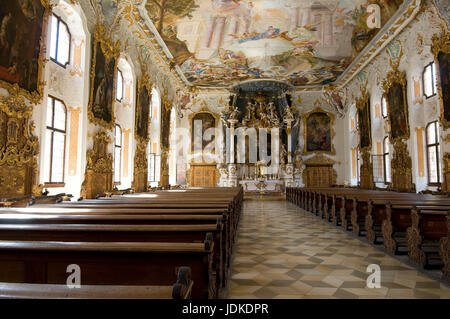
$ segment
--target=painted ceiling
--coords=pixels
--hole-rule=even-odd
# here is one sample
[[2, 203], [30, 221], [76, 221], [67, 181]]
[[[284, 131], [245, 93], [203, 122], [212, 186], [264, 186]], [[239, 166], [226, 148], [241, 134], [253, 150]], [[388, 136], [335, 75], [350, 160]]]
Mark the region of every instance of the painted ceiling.
[[226, 87], [250, 79], [273, 79], [287, 82], [294, 86], [302, 86], [332, 83], [337, 79], [371, 40], [380, 29], [376, 28], [370, 29], [367, 24], [369, 14], [367, 9], [370, 4], [379, 4], [381, 16], [381, 27], [386, 24], [399, 8], [404, 0], [161, 0], [147, 0], [145, 7], [150, 18], [173, 57], [170, 62], [172, 67], [178, 66], [185, 77], [192, 85], [210, 87]]

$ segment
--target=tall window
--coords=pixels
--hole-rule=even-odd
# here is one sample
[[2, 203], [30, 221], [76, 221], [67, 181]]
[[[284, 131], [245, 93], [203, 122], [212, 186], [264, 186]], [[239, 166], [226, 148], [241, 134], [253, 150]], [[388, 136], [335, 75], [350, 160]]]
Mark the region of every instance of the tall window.
[[46, 144], [45, 152], [47, 161], [45, 171], [45, 180], [47, 184], [53, 184], [56, 186], [63, 186], [64, 180], [65, 150], [66, 128], [66, 108], [63, 102], [53, 97], [49, 96], [47, 105], [46, 126], [46, 135], [45, 137], [46, 141], [45, 146]]
[[60, 65], [64, 67], [69, 64], [70, 56], [70, 51], [71, 35], [68, 28], [66, 23], [57, 16], [52, 14], [51, 23], [51, 33], [50, 56], [51, 60]]
[[386, 98], [383, 96], [381, 100], [381, 107], [382, 117], [385, 118], [387, 117], [387, 107]]
[[385, 184], [389, 184], [391, 181], [391, 166], [389, 152], [389, 140], [388, 136], [386, 136], [383, 141], [383, 158], [384, 182]]
[[356, 166], [357, 180], [357, 184], [359, 187], [360, 183], [360, 153], [359, 146], [356, 151]]
[[432, 62], [426, 66], [425, 67], [423, 71], [422, 77], [423, 81], [423, 86], [424, 94], [426, 98], [429, 98], [435, 95], [437, 90], [436, 83], [436, 71], [435, 64], [436, 63]]
[[437, 120], [428, 124], [426, 128], [426, 138], [428, 171], [428, 179], [429, 185], [435, 185], [440, 184], [440, 173], [439, 156], [440, 152], [439, 135], [439, 126]]
[[117, 72], [116, 91], [116, 100], [121, 102], [124, 95], [124, 88], [123, 81], [124, 83], [122, 71], [118, 69]]
[[122, 138], [122, 133], [121, 129], [119, 125], [115, 125], [115, 129], [114, 150], [114, 184], [118, 185], [119, 183], [120, 185], [121, 165], [121, 158]]

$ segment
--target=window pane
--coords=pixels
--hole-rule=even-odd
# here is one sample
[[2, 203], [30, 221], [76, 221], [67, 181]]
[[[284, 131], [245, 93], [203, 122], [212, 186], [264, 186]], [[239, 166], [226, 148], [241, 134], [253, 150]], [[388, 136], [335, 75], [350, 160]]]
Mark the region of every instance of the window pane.
[[437, 91], [437, 76], [436, 69], [436, 65], [433, 61], [432, 66], [433, 78], [432, 76], [433, 84], [433, 93], [434, 95]]
[[154, 182], [155, 173], [154, 175], [155, 161], [155, 155], [153, 154], [149, 154], [148, 165], [148, 181]]
[[437, 183], [438, 181], [438, 177], [437, 160], [436, 147], [429, 147], [428, 150], [428, 155], [429, 175], [429, 182], [432, 183]]
[[44, 164], [45, 162], [43, 175], [46, 183], [50, 181], [50, 177], [51, 153], [51, 141], [52, 131], [47, 129], [45, 133], [45, 149], [43, 154], [44, 158]]
[[116, 126], [115, 129], [115, 145], [121, 146], [121, 130], [119, 126]]
[[58, 20], [54, 15], [53, 15], [51, 19], [51, 34], [50, 53], [50, 57], [54, 59], [56, 59], [57, 38]]
[[385, 138], [384, 141], [384, 153], [389, 153], [389, 142], [387, 138]]
[[65, 131], [66, 125], [66, 114], [64, 105], [59, 101], [57, 100], [55, 100], [55, 106], [54, 113], [55, 111], [54, 120], [54, 126], [57, 130], [58, 129]]
[[391, 167], [390, 158], [388, 154], [384, 155], [384, 160], [386, 176], [385, 181], [387, 183], [391, 182]]
[[69, 62], [70, 42], [70, 35], [66, 25], [60, 21], [59, 26], [59, 34], [58, 51], [57, 58], [58, 62], [64, 65], [68, 63]]
[[121, 157], [120, 159], [121, 153], [121, 149], [117, 147], [115, 147], [114, 158], [114, 182], [120, 182], [120, 169]]
[[159, 155], [155, 157], [155, 181], [159, 182], [160, 180], [160, 155]]
[[63, 182], [64, 156], [64, 151], [65, 134], [57, 132], [54, 132], [53, 143], [53, 152], [52, 171], [51, 182]]
[[385, 117], [387, 116], [387, 105], [385, 97], [383, 97], [382, 100], [382, 116]]
[[427, 144], [432, 144], [436, 143], [436, 122], [429, 124], [427, 128]]
[[50, 96], [48, 99], [47, 107], [46, 122], [46, 126], [51, 127], [53, 127], [53, 100]]
[[427, 97], [433, 95], [432, 70], [432, 66], [430, 65], [425, 68], [424, 77], [423, 82], [424, 80], [424, 92]]
[[117, 73], [117, 78], [116, 95], [116, 99], [120, 101], [121, 99], [122, 101], [123, 93], [123, 78], [122, 74], [119, 69], [119, 71]]

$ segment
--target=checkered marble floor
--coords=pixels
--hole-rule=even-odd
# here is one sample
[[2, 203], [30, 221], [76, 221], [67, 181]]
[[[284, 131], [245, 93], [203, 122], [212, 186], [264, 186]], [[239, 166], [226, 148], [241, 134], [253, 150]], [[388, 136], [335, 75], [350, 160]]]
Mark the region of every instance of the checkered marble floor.
[[[334, 299], [343, 298], [450, 298], [450, 287], [402, 261], [389, 255], [365, 242], [320, 219], [288, 202], [280, 201], [245, 201], [239, 230], [228, 289], [228, 298], [330, 298]], [[366, 288], [366, 281], [370, 273], [366, 272], [368, 264], [378, 264], [381, 269], [381, 288]]]

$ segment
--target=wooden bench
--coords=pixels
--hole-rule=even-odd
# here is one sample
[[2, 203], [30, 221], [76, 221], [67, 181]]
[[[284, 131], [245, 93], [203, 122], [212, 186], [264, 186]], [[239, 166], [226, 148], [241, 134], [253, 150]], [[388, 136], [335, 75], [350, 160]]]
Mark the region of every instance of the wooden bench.
[[3, 299], [172, 299], [191, 299], [193, 283], [191, 279], [191, 272], [189, 267], [180, 267], [178, 271], [177, 280], [172, 286], [168, 285], [158, 286], [126, 286], [104, 285], [82, 285], [78, 288], [70, 288], [66, 285], [46, 284], [8, 283], [4, 282], [0, 283], [0, 298]]
[[410, 260], [426, 268], [437, 268], [442, 269], [443, 265], [443, 260], [439, 254], [439, 246], [442, 238], [448, 238], [449, 236], [447, 224], [447, 219], [449, 216], [450, 207], [435, 207], [422, 209], [414, 208], [411, 214], [412, 225], [407, 230], [407, 234], [406, 236], [409, 250], [408, 255]]
[[81, 285], [171, 285], [175, 280], [176, 273], [172, 270], [184, 266], [191, 268], [194, 285], [192, 289], [192, 298], [213, 298], [216, 294], [215, 280], [212, 273], [212, 259], [213, 243], [207, 240], [203, 243], [162, 243], [122, 242], [64, 242], [42, 241], [0, 241], [0, 282], [41, 284], [65, 284], [68, 276], [66, 271], [68, 265], [77, 264], [81, 270]]

